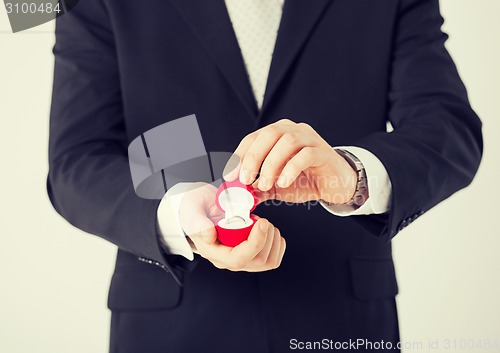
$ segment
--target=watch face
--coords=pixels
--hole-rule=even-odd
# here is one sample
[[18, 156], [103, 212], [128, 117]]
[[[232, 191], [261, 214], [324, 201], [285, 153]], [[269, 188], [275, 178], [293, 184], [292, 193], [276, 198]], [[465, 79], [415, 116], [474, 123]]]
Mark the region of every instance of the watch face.
[[366, 177], [366, 172], [364, 168], [363, 168], [358, 171], [358, 180], [357, 182], [355, 195], [353, 197], [352, 202], [356, 207], [357, 208], [361, 207], [367, 200], [368, 198], [368, 187]]
[[355, 194], [353, 196], [350, 201], [344, 205], [354, 210], [360, 207], [365, 203], [368, 198], [368, 186], [366, 180], [366, 172], [363, 165], [358, 158], [348, 151], [341, 149], [335, 149], [349, 164], [357, 173], [357, 181]]

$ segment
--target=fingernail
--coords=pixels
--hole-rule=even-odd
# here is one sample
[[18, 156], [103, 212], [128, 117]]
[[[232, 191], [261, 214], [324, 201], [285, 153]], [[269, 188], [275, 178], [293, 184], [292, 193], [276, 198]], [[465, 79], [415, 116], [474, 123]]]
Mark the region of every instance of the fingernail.
[[268, 221], [264, 220], [260, 222], [260, 226], [259, 226], [261, 231], [263, 232], [267, 232], [268, 226]]
[[286, 177], [284, 176], [279, 176], [279, 177], [277, 181], [277, 185], [280, 187], [285, 187], [286, 183]]
[[265, 178], [261, 177], [258, 184], [258, 188], [263, 191], [266, 191], [267, 187], [267, 184]]
[[246, 169], [242, 169], [240, 173], [240, 181], [245, 184], [249, 182], [249, 173]]

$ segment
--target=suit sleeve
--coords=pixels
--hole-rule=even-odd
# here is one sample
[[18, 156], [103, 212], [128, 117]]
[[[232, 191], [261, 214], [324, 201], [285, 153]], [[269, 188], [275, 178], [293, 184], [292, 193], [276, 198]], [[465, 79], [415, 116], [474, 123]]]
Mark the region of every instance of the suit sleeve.
[[483, 147], [480, 121], [469, 104], [466, 91], [453, 62], [444, 45], [448, 37], [441, 30], [443, 20], [440, 13], [438, 0], [401, 0], [395, 30], [389, 98], [389, 118], [395, 130], [390, 133], [375, 133], [364, 138], [355, 144], [374, 153], [385, 166], [392, 184], [391, 211], [387, 216], [371, 216], [355, 217], [359, 222], [374, 233], [389, 240], [410, 223], [431, 208], [471, 182], [479, 166]]
[[167, 256], [161, 247], [156, 231], [156, 213], [160, 200], [150, 200], [139, 198], [134, 191], [128, 164], [127, 150], [128, 140], [124, 123], [118, 66], [110, 20], [102, 1], [81, 1], [72, 11], [56, 20], [56, 42], [54, 47], [55, 63], [53, 91], [50, 125], [48, 193], [55, 210], [72, 224], [85, 231], [99, 236], [115, 244], [121, 249], [144, 259], [148, 259], [170, 272], [178, 279], [173, 268], [173, 257]]

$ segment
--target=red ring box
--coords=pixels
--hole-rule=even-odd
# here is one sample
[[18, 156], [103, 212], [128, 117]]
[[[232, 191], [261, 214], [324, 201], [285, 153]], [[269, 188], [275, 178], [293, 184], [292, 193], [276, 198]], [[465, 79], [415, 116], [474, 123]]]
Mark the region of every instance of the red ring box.
[[218, 234], [218, 238], [221, 243], [227, 246], [233, 247], [238, 245], [243, 241], [247, 240], [253, 226], [257, 220], [251, 213], [257, 207], [257, 199], [252, 186], [246, 185], [237, 180], [236, 181], [226, 182], [222, 183], [217, 192], [215, 201], [218, 208], [225, 213], [225, 217], [218, 220], [215, 226]]

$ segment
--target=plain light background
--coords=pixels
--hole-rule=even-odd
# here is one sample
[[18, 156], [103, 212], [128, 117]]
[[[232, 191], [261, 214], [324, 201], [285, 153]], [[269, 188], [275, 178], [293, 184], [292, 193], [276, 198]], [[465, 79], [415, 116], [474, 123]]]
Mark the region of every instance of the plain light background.
[[[106, 307], [107, 291], [114, 264], [115, 247], [105, 241], [75, 229], [54, 212], [46, 195], [48, 123], [53, 69], [52, 47], [54, 42], [53, 22], [15, 35], [11, 33], [6, 14], [1, 5], [0, 10], [0, 158], [1, 165], [0, 181], [0, 353], [32, 352], [41, 353], [107, 353], [110, 314]], [[442, 12], [446, 20], [444, 29], [451, 37], [447, 45], [468, 88], [472, 104], [484, 123], [485, 154], [479, 173], [472, 185], [430, 211], [397, 236], [393, 242], [400, 293], [397, 297], [402, 341], [423, 341], [424, 352], [500, 352], [500, 347], [486, 349], [486, 340], [500, 342], [500, 243], [498, 187], [500, 180], [500, 29], [500, 0], [441, 0]], [[483, 347], [459, 349], [468, 339], [481, 340]], [[436, 351], [427, 347], [428, 340], [438, 340], [439, 347]], [[446, 339], [453, 346], [445, 350]]]

